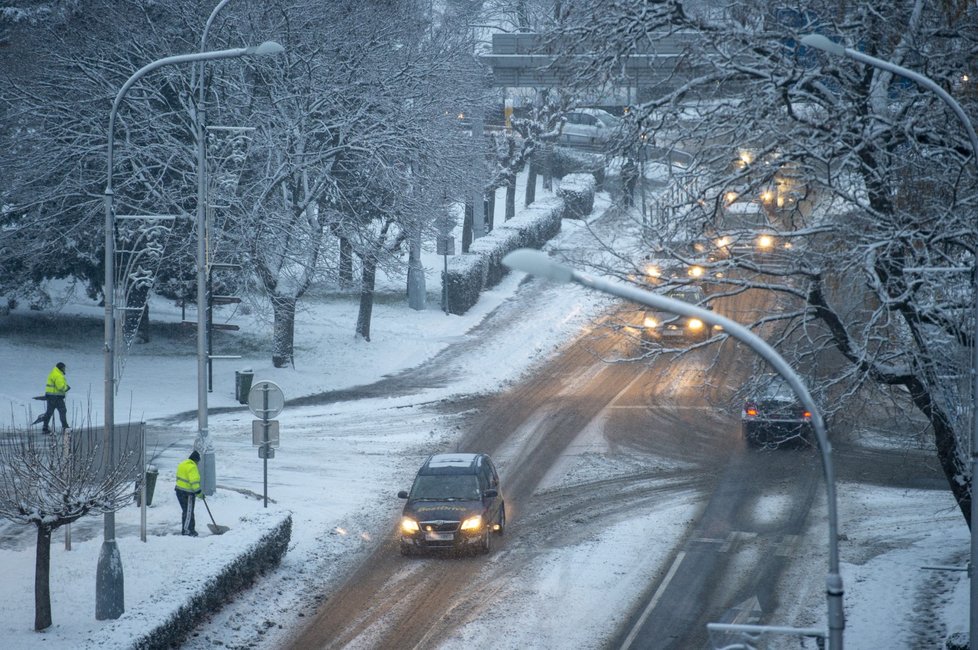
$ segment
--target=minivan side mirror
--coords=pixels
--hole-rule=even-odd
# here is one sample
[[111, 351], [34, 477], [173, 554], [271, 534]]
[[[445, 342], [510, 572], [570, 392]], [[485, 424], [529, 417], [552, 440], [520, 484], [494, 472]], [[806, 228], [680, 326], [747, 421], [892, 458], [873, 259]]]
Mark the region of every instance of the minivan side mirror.
[[408, 499], [408, 495], [407, 491], [402, 490], [397, 493], [398, 498], [404, 499]]
[[498, 496], [498, 490], [494, 489], [487, 489], [483, 494], [483, 498], [494, 498]]

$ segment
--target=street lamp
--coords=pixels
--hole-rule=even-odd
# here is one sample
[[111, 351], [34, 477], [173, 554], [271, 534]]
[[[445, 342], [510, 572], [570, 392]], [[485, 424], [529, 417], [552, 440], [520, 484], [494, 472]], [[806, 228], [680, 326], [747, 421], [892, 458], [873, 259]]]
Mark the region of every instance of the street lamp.
[[[206, 316], [209, 305], [207, 298], [207, 273], [208, 269], [207, 250], [208, 239], [206, 213], [206, 128], [206, 96], [205, 69], [206, 59], [201, 59], [199, 71], [199, 98], [194, 120], [197, 140], [197, 199], [196, 224], [198, 237], [196, 258], [197, 342], [198, 439], [197, 446], [202, 455], [201, 487], [204, 494], [210, 496], [216, 492], [216, 466], [213, 445], [209, 438], [207, 409], [208, 405], [207, 392], [208, 363], [209, 359], [207, 335], [208, 320]], [[209, 30], [217, 14], [230, 0], [221, 0], [212, 11], [205, 24], [201, 37], [200, 52], [204, 54]], [[276, 55], [285, 50], [279, 43], [265, 42], [255, 48], [251, 54], [258, 56]]]
[[507, 254], [501, 262], [509, 268], [558, 282], [572, 282], [657, 309], [682, 316], [698, 318], [708, 325], [718, 325], [729, 335], [747, 345], [786, 380], [807, 410], [812, 413], [812, 423], [819, 444], [826, 486], [829, 533], [829, 566], [826, 582], [828, 614], [829, 650], [842, 650], [844, 625], [843, 582], [839, 572], [838, 533], [834, 470], [831, 457], [831, 450], [820, 411], [799, 377], [775, 349], [744, 326], [714, 312], [673, 298], [591, 276], [555, 262], [540, 250], [520, 249]]
[[[104, 291], [105, 312], [104, 321], [104, 414], [103, 455], [106, 471], [113, 465], [114, 398], [115, 388], [114, 364], [115, 360], [115, 271], [114, 267], [115, 247], [115, 219], [113, 205], [113, 164], [115, 119], [121, 102], [132, 85], [145, 74], [163, 66], [212, 60], [271, 54], [282, 51], [282, 47], [275, 42], [267, 42], [257, 46], [171, 56], [151, 62], [134, 73], [119, 90], [111, 108], [109, 116], [107, 150], [107, 181], [104, 193], [105, 217], [105, 238], [104, 261], [105, 270]], [[121, 560], [115, 538], [115, 512], [107, 512], [104, 516], [104, 530], [96, 577], [96, 620], [117, 619], [124, 611], [123, 574]]]
[[[972, 267], [973, 283], [975, 294], [975, 329], [973, 341], [972, 362], [973, 404], [971, 446], [971, 496], [970, 519], [971, 543], [969, 568], [970, 590], [969, 648], [978, 650], [978, 539], [975, 528], [978, 517], [978, 501], [975, 497], [975, 481], [978, 476], [978, 275]], [[898, 65], [843, 46], [820, 34], [809, 34], [799, 41], [804, 45], [818, 49], [835, 56], [845, 56], [854, 60], [906, 78], [933, 92], [950, 107], [964, 127], [972, 147], [973, 159], [978, 167], [978, 137], [969, 118], [957, 101], [939, 85], [930, 78]]]

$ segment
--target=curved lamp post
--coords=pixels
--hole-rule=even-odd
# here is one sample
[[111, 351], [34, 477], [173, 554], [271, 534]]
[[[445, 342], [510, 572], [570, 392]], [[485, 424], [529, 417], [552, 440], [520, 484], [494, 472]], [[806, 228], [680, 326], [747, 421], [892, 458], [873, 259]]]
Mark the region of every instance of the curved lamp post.
[[[970, 587], [969, 647], [973, 650], [978, 650], [978, 538], [974, 527], [978, 524], [978, 501], [975, 497], [975, 481], [978, 476], [978, 274], [973, 273], [975, 297], [975, 325], [972, 364], [973, 406], [971, 445], [971, 488], [970, 529], [971, 533], [969, 569]], [[836, 56], [843, 56], [906, 78], [935, 93], [955, 114], [963, 126], [970, 142], [974, 161], [978, 167], [978, 137], [969, 118], [957, 101], [939, 85], [930, 78], [898, 65], [843, 46], [822, 35], [812, 34], [799, 39], [802, 44]]]
[[[113, 165], [115, 121], [119, 106], [132, 85], [147, 73], [163, 66], [212, 60], [273, 54], [283, 51], [282, 46], [274, 42], [265, 42], [258, 46], [171, 56], [160, 59], [148, 64], [137, 71], [125, 82], [116, 95], [109, 116], [107, 151], [107, 180], [104, 196], [105, 213], [104, 288], [105, 313], [104, 320], [104, 408], [103, 461], [107, 469], [112, 466], [114, 458], [114, 404], [115, 382], [114, 372], [115, 354], [115, 271], [114, 267], [115, 247], [115, 219], [113, 207]], [[123, 574], [121, 560], [115, 538], [115, 522], [114, 511], [104, 514], [104, 531], [96, 577], [96, 620], [117, 619], [124, 611]]]
[[807, 410], [812, 413], [812, 421], [821, 454], [826, 487], [829, 534], [829, 566], [826, 582], [828, 610], [829, 650], [842, 650], [844, 623], [843, 596], [843, 582], [839, 570], [837, 513], [834, 471], [831, 456], [831, 448], [820, 411], [802, 381], [779, 353], [762, 339], [745, 327], [725, 317], [700, 307], [655, 293], [593, 277], [552, 261], [545, 252], [529, 249], [519, 249], [506, 255], [501, 262], [509, 268], [562, 283], [571, 282], [657, 309], [682, 316], [697, 318], [710, 325], [719, 325], [729, 335], [747, 345], [762, 358], [787, 381]]

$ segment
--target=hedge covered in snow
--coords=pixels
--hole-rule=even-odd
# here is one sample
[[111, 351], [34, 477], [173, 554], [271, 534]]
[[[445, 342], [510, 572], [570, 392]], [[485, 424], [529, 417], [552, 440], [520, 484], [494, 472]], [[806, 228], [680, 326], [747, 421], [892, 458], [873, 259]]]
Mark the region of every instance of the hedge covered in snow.
[[556, 189], [556, 194], [564, 201], [565, 207], [564, 218], [574, 218], [581, 219], [587, 217], [593, 210], [596, 185], [594, 175], [587, 173], [574, 173], [566, 176], [559, 180]]
[[[568, 202], [573, 202], [577, 211], [585, 204], [593, 206], [595, 181], [578, 178], [567, 182], [568, 191], [563, 196], [559, 190], [555, 197], [534, 203], [516, 217], [497, 226], [489, 233], [473, 242], [468, 253], [454, 256], [449, 259], [447, 273], [443, 273], [443, 281], [447, 290], [447, 309], [451, 314], [462, 315], [477, 302], [482, 290], [496, 285], [509, 271], [500, 261], [508, 253], [519, 248], [540, 248], [560, 231], [561, 219], [568, 216]], [[581, 197], [580, 193], [590, 193], [588, 198]]]
[[571, 174], [586, 173], [593, 176], [598, 190], [604, 189], [606, 160], [604, 154], [578, 150], [566, 147], [554, 147], [551, 163], [553, 176], [559, 179]]
[[291, 536], [292, 520], [289, 515], [244, 553], [229, 564], [165, 622], [141, 638], [134, 640], [132, 647], [141, 650], [160, 650], [177, 647], [204, 620], [210, 617], [244, 588], [251, 585], [258, 576], [279, 564], [286, 553]]

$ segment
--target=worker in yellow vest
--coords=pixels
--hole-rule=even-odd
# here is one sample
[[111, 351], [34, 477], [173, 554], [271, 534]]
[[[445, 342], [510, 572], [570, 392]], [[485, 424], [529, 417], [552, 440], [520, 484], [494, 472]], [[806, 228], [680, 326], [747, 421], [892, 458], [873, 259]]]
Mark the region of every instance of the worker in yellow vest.
[[175, 491], [182, 510], [182, 535], [196, 537], [194, 510], [196, 496], [202, 494], [200, 485], [201, 479], [197, 463], [200, 459], [199, 451], [193, 450], [188, 458], [178, 465], [176, 472], [176, 482]]
[[66, 363], [58, 362], [48, 375], [46, 382], [44, 400], [46, 404], [46, 409], [44, 414], [38, 416], [33, 424], [43, 423], [42, 434], [50, 434], [49, 422], [53, 419], [55, 412], [57, 411], [63, 429], [66, 433], [70, 431], [68, 423], [65, 398], [67, 391], [71, 389], [65, 378], [66, 370]]

